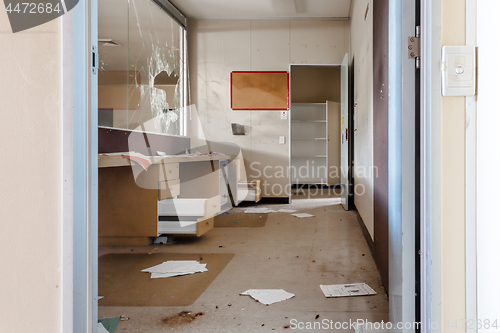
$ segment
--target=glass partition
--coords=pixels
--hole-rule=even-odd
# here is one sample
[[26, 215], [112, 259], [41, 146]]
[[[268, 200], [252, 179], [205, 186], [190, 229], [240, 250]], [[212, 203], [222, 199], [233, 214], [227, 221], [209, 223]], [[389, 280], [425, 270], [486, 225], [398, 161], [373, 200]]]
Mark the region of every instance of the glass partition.
[[99, 78], [99, 125], [127, 129], [135, 129], [152, 132], [179, 135], [184, 135], [184, 118], [180, 111], [185, 105], [187, 81], [185, 66], [185, 29], [180, 25], [152, 0], [99, 0], [98, 32], [100, 65]]

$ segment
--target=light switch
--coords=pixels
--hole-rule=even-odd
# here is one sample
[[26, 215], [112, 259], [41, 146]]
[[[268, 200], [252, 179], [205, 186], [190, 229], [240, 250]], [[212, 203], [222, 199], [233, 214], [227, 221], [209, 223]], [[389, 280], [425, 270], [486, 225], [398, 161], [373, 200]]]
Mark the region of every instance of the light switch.
[[287, 118], [287, 111], [281, 111], [281, 118], [282, 120], [286, 120]]
[[285, 144], [285, 136], [280, 136], [279, 139], [279, 144]]
[[475, 95], [476, 65], [475, 48], [466, 46], [443, 46], [442, 51], [441, 67], [442, 79], [442, 96], [470, 96]]

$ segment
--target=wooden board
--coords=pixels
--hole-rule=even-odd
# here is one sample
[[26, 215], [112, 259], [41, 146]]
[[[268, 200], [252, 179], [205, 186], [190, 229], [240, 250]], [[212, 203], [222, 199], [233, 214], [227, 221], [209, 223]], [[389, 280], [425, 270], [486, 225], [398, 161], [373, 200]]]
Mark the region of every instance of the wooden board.
[[234, 110], [288, 110], [289, 88], [288, 72], [284, 71], [273, 72], [269, 71], [262, 72], [238, 71], [231, 72], [231, 108]]
[[157, 188], [153, 189], [147, 189], [139, 187], [136, 183], [130, 166], [123, 167], [109, 168], [100, 168], [98, 174], [98, 179], [99, 183], [98, 190], [99, 205], [98, 209], [99, 219], [99, 237], [157, 237], [157, 204], [158, 192]]

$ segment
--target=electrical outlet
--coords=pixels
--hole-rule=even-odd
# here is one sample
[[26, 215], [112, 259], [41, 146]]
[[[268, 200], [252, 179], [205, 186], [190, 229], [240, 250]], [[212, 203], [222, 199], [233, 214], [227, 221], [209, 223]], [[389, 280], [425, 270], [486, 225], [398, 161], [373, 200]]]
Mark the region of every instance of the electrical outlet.
[[281, 145], [285, 144], [285, 136], [280, 136], [279, 139], [279, 144], [283, 144]]

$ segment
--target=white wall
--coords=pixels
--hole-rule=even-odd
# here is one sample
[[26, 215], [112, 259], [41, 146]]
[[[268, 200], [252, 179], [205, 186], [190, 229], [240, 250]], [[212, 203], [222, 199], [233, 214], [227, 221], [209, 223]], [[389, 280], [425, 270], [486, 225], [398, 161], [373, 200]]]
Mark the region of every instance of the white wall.
[[23, 32], [12, 33], [4, 6], [0, 6], [0, 34], [1, 56], [0, 69], [3, 79], [0, 85], [0, 99], [2, 103], [0, 140], [1, 144], [0, 175], [0, 254], [1, 279], [0, 298], [0, 332], [42, 332], [53, 333], [61, 331], [61, 271], [62, 189], [61, 90], [61, 18]]
[[[280, 111], [231, 111], [230, 106], [230, 72], [250, 70], [255, 71], [289, 71], [289, 64], [340, 64], [349, 44], [349, 21], [265, 20], [190, 20], [188, 30], [191, 89], [191, 103], [196, 104], [207, 140], [237, 143], [242, 149], [248, 177], [257, 176], [267, 165], [274, 168], [267, 171], [274, 176], [267, 180], [267, 187], [263, 184], [263, 196], [268, 197], [285, 197], [289, 195], [281, 190], [290, 182], [287, 176], [275, 175], [281, 169], [287, 171], [289, 164], [289, 120], [281, 120]], [[232, 136], [230, 122], [243, 124], [252, 127], [248, 136]], [[279, 136], [286, 136], [286, 145], [278, 145]], [[249, 168], [252, 162], [263, 163], [253, 168]], [[266, 179], [261, 175], [264, 184]]]
[[[466, 124], [465, 119], [465, 97], [441, 97], [441, 114], [442, 118], [441, 137], [442, 151], [441, 155], [442, 213], [441, 221], [442, 239], [441, 247], [442, 251], [442, 322], [465, 318], [466, 314], [465, 279], [465, 145]], [[442, 40], [442, 45], [466, 45], [466, 0], [442, 0], [442, 28], [441, 32]], [[457, 328], [445, 327], [442, 332], [466, 332], [464, 327]]]
[[[373, 168], [373, 16], [372, 12], [373, 0], [353, 0], [351, 6], [351, 19], [350, 23], [351, 37], [350, 54], [354, 67], [354, 103], [355, 107], [354, 114], [354, 179], [355, 189], [354, 202], [372, 238], [374, 237], [374, 231], [373, 178], [376, 173]], [[365, 20], [367, 5], [369, 6], [368, 13]]]

